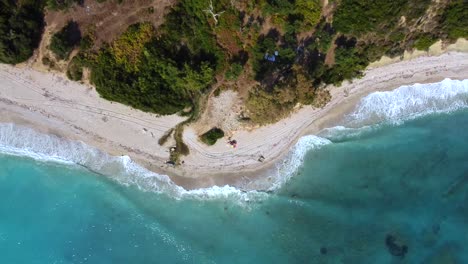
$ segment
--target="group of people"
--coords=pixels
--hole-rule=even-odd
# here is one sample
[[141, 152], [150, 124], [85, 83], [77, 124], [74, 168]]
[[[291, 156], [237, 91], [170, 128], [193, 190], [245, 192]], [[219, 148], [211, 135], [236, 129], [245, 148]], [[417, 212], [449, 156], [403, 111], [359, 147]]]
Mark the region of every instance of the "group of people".
[[231, 138], [229, 138], [227, 142], [232, 148], [236, 148], [237, 146], [237, 141], [235, 140], [231, 140]]

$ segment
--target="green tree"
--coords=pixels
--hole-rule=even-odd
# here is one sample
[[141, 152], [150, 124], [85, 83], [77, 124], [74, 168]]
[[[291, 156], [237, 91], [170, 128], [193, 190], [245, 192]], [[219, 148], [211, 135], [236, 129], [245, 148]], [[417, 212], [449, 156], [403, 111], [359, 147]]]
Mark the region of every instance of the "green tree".
[[38, 47], [44, 26], [43, 11], [43, 5], [42, 1], [37, 1], [27, 0], [23, 1], [3, 0], [0, 3], [0, 62], [14, 64], [25, 61], [32, 56], [34, 49]]
[[431, 45], [433, 45], [437, 40], [437, 38], [430, 34], [423, 34], [415, 41], [414, 46], [416, 49], [421, 50], [427, 51]]
[[203, 142], [208, 145], [214, 145], [217, 141], [219, 139], [224, 137], [224, 131], [216, 127], [211, 129], [205, 133], [200, 137]]
[[237, 80], [237, 79], [240, 75], [242, 73], [243, 69], [242, 65], [238, 63], [233, 63], [230, 68], [226, 71], [225, 76], [227, 80]]
[[315, 0], [296, 0], [296, 13], [303, 15], [302, 30], [309, 30], [315, 27], [318, 23], [320, 19], [321, 15], [321, 6], [319, 1]]
[[[165, 34], [157, 36], [139, 38], [141, 42], [126, 41], [131, 36], [146, 36], [148, 31], [147, 24], [137, 24], [130, 27], [128, 31], [123, 34], [123, 38], [119, 38], [113, 43], [99, 51], [97, 57], [91, 63], [91, 80], [95, 85], [100, 95], [107, 99], [120, 102], [142, 110], [163, 114], [173, 114], [187, 107], [196, 104], [198, 95], [206, 90], [214, 79], [214, 70], [209, 60], [204, 60], [202, 54], [192, 54], [189, 49], [178, 42], [174, 43], [172, 37]], [[122, 51], [132, 49], [131, 53], [127, 54]]]
[[66, 74], [69, 79], [75, 81], [79, 81], [81, 80], [83, 75], [83, 71], [82, 58], [79, 56], [75, 56], [68, 65]]
[[378, 34], [387, 34], [398, 22], [401, 16], [405, 16], [407, 20], [419, 18], [425, 12], [431, 1], [429, 0], [415, 0], [411, 1], [407, 0], [396, 0], [392, 1], [382, 0], [343, 0], [339, 2], [338, 7], [334, 15], [334, 20], [333, 24], [336, 29], [343, 33], [350, 33], [358, 35], [372, 31]]
[[447, 32], [449, 38], [453, 40], [460, 38], [468, 38], [468, 5], [467, 1], [463, 0], [452, 0], [448, 5], [442, 14], [441, 25], [444, 32]]
[[49, 48], [59, 59], [64, 60], [68, 59], [71, 52], [79, 43], [81, 39], [81, 33], [79, 27], [77, 23], [73, 21], [69, 21], [66, 26], [63, 27], [60, 31], [56, 33], [52, 36], [51, 41]]

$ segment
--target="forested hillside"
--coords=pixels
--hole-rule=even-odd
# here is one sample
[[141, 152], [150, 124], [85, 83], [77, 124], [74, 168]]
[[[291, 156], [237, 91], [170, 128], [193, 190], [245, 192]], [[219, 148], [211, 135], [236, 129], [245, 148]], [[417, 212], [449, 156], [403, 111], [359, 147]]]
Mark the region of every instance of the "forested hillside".
[[43, 12], [43, 5], [42, 1], [28, 0], [21, 1], [21, 2], [13, 0], [0, 0], [0, 62], [14, 64], [25, 61], [32, 56], [34, 50], [38, 47], [44, 25]]
[[[41, 58], [50, 68], [60, 61], [67, 61], [67, 75], [74, 80], [82, 80], [84, 67], [90, 69], [90, 79], [102, 97], [143, 110], [160, 114], [184, 113], [193, 116], [213, 87], [243, 90], [246, 113], [243, 120], [262, 124], [276, 121], [289, 113], [299, 103], [322, 107], [329, 99], [329, 94], [322, 88], [328, 84], [339, 85], [343, 80], [359, 77], [368, 64], [384, 55], [399, 56], [406, 50], [419, 49], [424, 50], [441, 38], [446, 43], [468, 36], [468, 4], [463, 0], [432, 1], [428, 0], [344, 0], [328, 1], [326, 7], [320, 0], [177, 0], [165, 11], [162, 24], [151, 20], [142, 20], [122, 30], [123, 33], [105, 42], [96, 42], [102, 32], [94, 27], [75, 21], [71, 10], [83, 10], [89, 13], [89, 4], [103, 1], [58, 0], [36, 1], [1, 0], [0, 47], [0, 62], [15, 64], [27, 60], [38, 46], [44, 27], [44, 14], [64, 14], [70, 18], [67, 24], [53, 32], [48, 48], [54, 56]], [[141, 18], [158, 11], [155, 5], [143, 8], [137, 4], [132, 7]], [[107, 0], [116, 5], [125, 5], [125, 0]]]

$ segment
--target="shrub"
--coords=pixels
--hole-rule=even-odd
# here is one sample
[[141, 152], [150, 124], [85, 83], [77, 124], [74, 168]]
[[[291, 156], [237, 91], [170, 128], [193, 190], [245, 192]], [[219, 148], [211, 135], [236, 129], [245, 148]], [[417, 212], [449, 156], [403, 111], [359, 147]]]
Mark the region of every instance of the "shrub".
[[172, 127], [171, 129], [170, 129], [164, 133], [162, 137], [158, 140], [158, 144], [162, 146], [166, 143], [172, 134], [174, 130]]
[[[272, 76], [274, 72], [285, 70], [293, 64], [297, 54], [294, 50], [297, 45], [297, 41], [295, 37], [290, 39], [286, 37], [281, 36], [279, 32], [275, 30], [271, 30], [267, 35], [263, 35], [259, 37], [256, 44], [253, 49], [254, 58], [253, 67], [255, 74], [255, 79], [261, 81], [265, 78]], [[277, 50], [279, 56], [275, 56], [275, 61], [272, 62], [265, 59], [265, 55], [273, 56]]]
[[32, 56], [34, 49], [38, 47], [43, 29], [44, 25], [43, 12], [43, 1], [21, 1], [5, 0], [0, 2], [0, 62], [12, 64], [23, 62]]
[[321, 6], [319, 1], [315, 0], [267, 0], [263, 8], [265, 15], [271, 15], [273, 24], [283, 27], [289, 26], [293, 26], [297, 32], [307, 31], [313, 28], [319, 22], [321, 15]]
[[335, 65], [327, 70], [324, 74], [323, 79], [325, 83], [330, 84], [339, 85], [343, 80], [347, 80], [358, 77], [362, 76], [362, 71], [366, 68], [369, 63], [369, 60], [365, 53], [357, 45], [357, 40], [354, 38], [347, 38], [342, 36], [336, 39], [337, 48], [335, 50]]
[[240, 75], [242, 73], [243, 69], [242, 65], [241, 65], [238, 63], [233, 63], [226, 73], [225, 75], [226, 79], [231, 80], [237, 80], [237, 79]]
[[87, 35], [81, 39], [79, 47], [81, 51], [86, 51], [92, 48], [93, 44], [93, 39], [88, 35]]
[[[287, 114], [292, 108], [290, 105], [289, 108], [286, 104], [282, 104], [278, 101], [279, 97], [278, 95], [278, 91], [270, 93], [261, 89], [257, 89], [250, 92], [246, 105], [246, 106], [249, 111], [249, 116], [254, 123], [262, 124], [266, 124], [275, 122], [279, 120]], [[283, 90], [287, 92], [287, 89]]]
[[447, 32], [449, 39], [454, 40], [461, 38], [468, 38], [468, 3], [464, 0], [452, 0], [448, 5], [442, 14], [441, 25], [444, 32]]
[[42, 60], [42, 64], [49, 67], [54, 67], [55, 65], [53, 61], [51, 61], [49, 57], [43, 57]]
[[334, 20], [333, 24], [336, 29], [343, 33], [350, 33], [358, 35], [368, 32], [373, 31], [378, 34], [385, 34], [397, 25], [398, 21], [403, 14], [409, 19], [414, 19], [424, 14], [424, 13], [431, 1], [429, 0], [415, 0], [411, 1], [405, 0], [396, 0], [392, 1], [382, 0], [342, 0], [339, 4], [334, 16]]
[[81, 39], [81, 33], [77, 23], [73, 21], [69, 21], [66, 26], [65, 26], [58, 32], [53, 35], [51, 41], [49, 48], [55, 54], [58, 59], [64, 60], [68, 59], [71, 52], [80, 41]]
[[[147, 24], [138, 24], [130, 27], [128, 32], [124, 33], [122, 38], [117, 39], [115, 43], [101, 49], [91, 64], [91, 79], [100, 95], [106, 99], [120, 102], [142, 110], [163, 114], [172, 114], [197, 103], [196, 97], [208, 88], [214, 78], [214, 71], [209, 61], [203, 57], [203, 54], [194, 54], [185, 46], [181, 46], [178, 39], [174, 44], [172, 37], [165, 34], [148, 39], [149, 30]], [[132, 40], [130, 36], [135, 36], [145, 43], [137, 43]]]
[[219, 96], [221, 92], [221, 88], [220, 87], [216, 89], [213, 93], [214, 96], [217, 97]]
[[123, 65], [126, 71], [138, 71], [138, 67], [140, 64], [140, 59], [143, 54], [144, 45], [149, 42], [152, 38], [154, 34], [154, 30], [153, 26], [149, 23], [143, 23], [130, 26], [127, 31], [122, 34], [117, 40], [112, 43], [111, 48], [112, 52], [117, 63]]
[[302, 31], [303, 30], [309, 30], [313, 28], [319, 22], [321, 15], [321, 6], [319, 2], [320, 1], [312, 0], [296, 0], [296, 13], [302, 15], [303, 19], [302, 25], [300, 25]]
[[[137, 24], [132, 26], [114, 42], [100, 49], [90, 62], [91, 74], [91, 82], [95, 84], [97, 90], [101, 96], [107, 99], [123, 103], [142, 110], [163, 114], [171, 114], [176, 113], [187, 107], [197, 110], [198, 98], [204, 93], [214, 80], [215, 73], [225, 70], [225, 54], [217, 43], [211, 17], [203, 11], [208, 7], [209, 2], [192, 0], [182, 0], [177, 3], [165, 17], [165, 21], [156, 34], [150, 23]], [[222, 0], [214, 2], [216, 10], [223, 10], [231, 7], [230, 0]]]
[[68, 66], [66, 74], [69, 79], [75, 81], [79, 81], [82, 79], [83, 73], [83, 66], [81, 60], [78, 56], [75, 56], [71, 61]]
[[414, 47], [419, 50], [427, 51], [431, 45], [432, 46], [437, 40], [437, 38], [430, 34], [424, 34], [417, 39], [414, 44]]
[[202, 141], [203, 142], [208, 145], [214, 145], [217, 141], [219, 139], [224, 137], [224, 131], [216, 127], [211, 129], [205, 133], [200, 137]]
[[324, 23], [322, 24], [317, 26], [316, 30], [314, 33], [313, 38], [313, 42], [308, 45], [307, 48], [312, 51], [312, 50], [316, 49], [318, 51], [322, 54], [326, 54], [329, 49], [331, 46], [333, 38], [335, 33], [333, 28], [332, 28], [330, 24]]

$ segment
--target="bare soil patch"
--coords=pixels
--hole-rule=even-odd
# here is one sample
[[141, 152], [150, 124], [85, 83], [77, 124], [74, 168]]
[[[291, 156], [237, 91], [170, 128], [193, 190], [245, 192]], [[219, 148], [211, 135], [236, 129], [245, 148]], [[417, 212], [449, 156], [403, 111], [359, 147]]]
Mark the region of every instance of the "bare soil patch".
[[100, 47], [104, 43], [108, 43], [121, 34], [127, 29], [129, 25], [140, 22], [151, 22], [157, 29], [164, 21], [164, 16], [178, 0], [160, 0], [156, 1], [150, 0], [126, 0], [119, 4], [114, 1], [107, 1], [103, 3], [99, 3], [94, 0], [85, 0], [83, 5], [75, 5], [67, 11], [48, 11], [45, 18], [47, 27], [56, 32], [70, 20], [77, 21], [83, 34], [94, 34], [96, 47]]
[[326, 55], [325, 60], [325, 65], [327, 65], [331, 66], [335, 64], [335, 50], [337, 46], [335, 43], [335, 37], [332, 42], [332, 46], [329, 49]]

